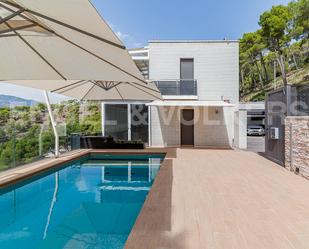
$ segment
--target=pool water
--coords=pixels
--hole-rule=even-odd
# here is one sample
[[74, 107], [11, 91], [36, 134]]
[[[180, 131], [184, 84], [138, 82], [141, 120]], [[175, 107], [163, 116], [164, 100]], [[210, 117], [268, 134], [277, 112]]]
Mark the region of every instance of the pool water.
[[49, 172], [27, 181], [0, 191], [0, 249], [118, 249], [123, 248], [130, 232], [140, 211], [159, 169], [164, 155], [136, 155], [130, 156], [96, 155], [97, 156], [86, 157], [63, 166], [59, 167], [57, 171]]

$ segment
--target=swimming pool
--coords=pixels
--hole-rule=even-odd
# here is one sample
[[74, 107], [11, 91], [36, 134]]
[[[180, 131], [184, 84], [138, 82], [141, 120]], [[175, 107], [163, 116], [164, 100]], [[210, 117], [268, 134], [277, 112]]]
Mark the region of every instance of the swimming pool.
[[161, 165], [164, 155], [91, 155], [59, 167], [56, 171], [51, 171], [0, 191], [0, 248], [8, 249], [119, 249], [124, 247], [126, 241]]

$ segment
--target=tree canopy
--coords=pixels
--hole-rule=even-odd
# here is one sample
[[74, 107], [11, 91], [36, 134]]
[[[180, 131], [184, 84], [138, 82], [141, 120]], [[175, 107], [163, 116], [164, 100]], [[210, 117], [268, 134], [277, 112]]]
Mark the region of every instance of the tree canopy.
[[308, 64], [308, 52], [309, 18], [309, 0], [298, 0], [290, 3], [286, 6], [282, 5], [273, 6], [270, 10], [266, 11], [260, 15], [259, 21], [260, 29], [249, 33], [245, 33], [240, 40], [240, 67], [241, 89], [241, 94], [244, 95], [249, 92], [256, 91], [266, 91], [271, 83], [271, 81], [275, 82], [277, 77], [284, 85], [297, 82], [289, 82], [289, 76], [296, 70], [304, 70], [303, 74], [305, 79]]

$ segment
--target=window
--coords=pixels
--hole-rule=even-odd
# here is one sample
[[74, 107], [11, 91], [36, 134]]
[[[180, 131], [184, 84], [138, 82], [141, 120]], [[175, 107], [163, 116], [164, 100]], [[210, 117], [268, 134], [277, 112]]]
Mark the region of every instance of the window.
[[181, 59], [180, 62], [180, 79], [183, 80], [193, 80], [194, 78], [194, 59]]
[[105, 104], [105, 114], [103, 118], [104, 128], [104, 136], [112, 136], [116, 140], [127, 140], [131, 137], [131, 140], [141, 140], [146, 143], [148, 143], [148, 107], [143, 104]]
[[179, 88], [180, 95], [196, 95], [196, 89], [194, 77], [194, 59], [181, 59], [180, 62], [180, 90]]
[[128, 108], [127, 104], [105, 104], [105, 117], [103, 117], [105, 121], [104, 126], [105, 136], [111, 136], [116, 140], [128, 140], [128, 118], [127, 111], [128, 113]]

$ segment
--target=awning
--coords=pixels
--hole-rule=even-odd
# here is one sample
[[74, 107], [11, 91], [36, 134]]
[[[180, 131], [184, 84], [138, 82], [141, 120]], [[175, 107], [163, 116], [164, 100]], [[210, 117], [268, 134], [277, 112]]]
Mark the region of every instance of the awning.
[[149, 106], [165, 106], [184, 107], [234, 107], [235, 105], [222, 101], [162, 101], [156, 100], [152, 102], [147, 104]]

